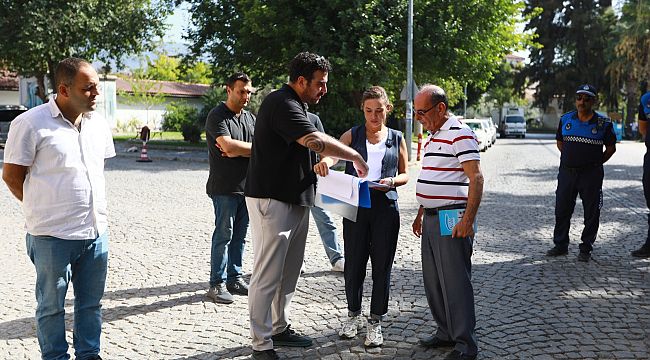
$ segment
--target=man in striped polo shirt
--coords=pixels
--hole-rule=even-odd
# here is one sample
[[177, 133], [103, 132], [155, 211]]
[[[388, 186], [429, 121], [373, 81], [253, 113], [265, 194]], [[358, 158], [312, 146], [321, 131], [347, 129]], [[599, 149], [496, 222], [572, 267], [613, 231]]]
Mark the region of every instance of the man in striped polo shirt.
[[[414, 99], [416, 118], [431, 134], [425, 144], [421, 170], [416, 187], [416, 198], [421, 205], [412, 226], [414, 234], [421, 238], [422, 265], [425, 292], [432, 315], [438, 326], [436, 334], [420, 341], [421, 345], [433, 348], [452, 347], [455, 349], [444, 359], [475, 359], [478, 351], [475, 329], [475, 314], [473, 288], [471, 282], [471, 260], [474, 232], [474, 221], [481, 200], [483, 187], [483, 176], [481, 172], [478, 142], [472, 130], [447, 112], [448, 102], [444, 90], [435, 85], [424, 85]], [[449, 235], [444, 235], [441, 230], [440, 210], [464, 209], [464, 213]]]

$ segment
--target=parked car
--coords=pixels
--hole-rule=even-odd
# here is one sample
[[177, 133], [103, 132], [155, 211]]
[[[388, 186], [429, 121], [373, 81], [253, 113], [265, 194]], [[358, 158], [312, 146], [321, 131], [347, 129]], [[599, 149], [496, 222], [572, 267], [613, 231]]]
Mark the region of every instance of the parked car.
[[485, 126], [485, 128], [489, 136], [488, 137], [490, 141], [488, 146], [491, 147], [496, 141], [497, 136], [497, 132], [496, 127], [494, 127], [491, 119], [487, 118], [481, 118], [480, 121], [484, 122]]
[[462, 122], [466, 124], [472, 129], [476, 136], [479, 143], [479, 147], [480, 151], [486, 151], [491, 141], [490, 135], [488, 133], [487, 124], [481, 120], [477, 119], [461, 119], [461, 123]]
[[498, 127], [492, 118], [484, 118], [486, 119], [493, 130], [494, 134], [494, 136], [493, 145], [496, 141], [496, 140], [498, 132]]
[[9, 129], [11, 121], [19, 115], [28, 110], [26, 107], [21, 105], [0, 105], [0, 146], [3, 148], [6, 142]]

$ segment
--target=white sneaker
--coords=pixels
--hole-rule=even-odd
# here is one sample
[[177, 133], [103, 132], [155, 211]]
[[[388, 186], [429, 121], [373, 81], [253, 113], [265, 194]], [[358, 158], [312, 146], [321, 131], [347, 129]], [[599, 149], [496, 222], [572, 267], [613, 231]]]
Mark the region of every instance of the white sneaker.
[[367, 329], [367, 333], [366, 338], [364, 344], [367, 347], [377, 347], [383, 345], [383, 337], [381, 327], [381, 322], [372, 323], [368, 321]]
[[344, 266], [345, 262], [343, 258], [341, 258], [335, 262], [332, 266], [332, 268], [331, 270], [335, 272], [344, 272]]
[[340, 337], [349, 339], [354, 338], [357, 334], [358, 330], [362, 329], [364, 325], [364, 319], [361, 314], [356, 316], [346, 318], [348, 319], [343, 323], [342, 329], [338, 332]]

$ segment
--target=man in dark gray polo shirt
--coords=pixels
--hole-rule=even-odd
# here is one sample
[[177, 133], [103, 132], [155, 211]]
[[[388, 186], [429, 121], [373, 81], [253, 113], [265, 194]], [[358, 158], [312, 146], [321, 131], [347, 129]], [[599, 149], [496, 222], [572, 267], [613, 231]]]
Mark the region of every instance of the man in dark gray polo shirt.
[[243, 192], [248, 168], [255, 123], [255, 116], [243, 109], [248, 103], [253, 90], [250, 78], [244, 73], [234, 73], [226, 83], [227, 100], [210, 111], [206, 121], [206, 139], [208, 146], [210, 169], [206, 190], [213, 202], [215, 215], [215, 229], [212, 236], [210, 281], [207, 296], [217, 303], [231, 304], [234, 300], [232, 294], [248, 295], [248, 286], [242, 278], [242, 260], [245, 244], [245, 237], [249, 222], [248, 213]]
[[310, 150], [325, 156], [332, 156], [352, 161], [360, 176], [366, 176], [368, 167], [360, 154], [316, 129], [307, 116], [306, 103], [315, 104], [326, 94], [328, 77], [331, 65], [324, 57], [304, 51], [293, 58], [289, 66], [289, 82], [280, 89], [268, 95], [261, 104], [256, 124], [250, 165], [245, 190], [246, 200], [251, 220], [254, 261], [249, 294], [249, 315], [254, 359], [278, 359], [273, 346], [311, 346], [312, 340], [308, 337], [299, 335], [290, 327], [287, 310], [295, 290], [303, 260], [308, 224], [309, 207], [313, 206], [315, 193], [315, 175], [310, 155]]

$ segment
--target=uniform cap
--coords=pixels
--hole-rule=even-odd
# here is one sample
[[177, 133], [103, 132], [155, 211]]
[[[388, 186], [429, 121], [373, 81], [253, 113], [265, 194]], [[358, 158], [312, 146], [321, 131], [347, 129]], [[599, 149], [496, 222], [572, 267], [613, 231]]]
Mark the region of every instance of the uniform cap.
[[597, 91], [595, 87], [591, 85], [587, 84], [586, 84], [579, 86], [576, 92], [576, 94], [584, 94], [588, 95], [592, 97], [596, 97]]

